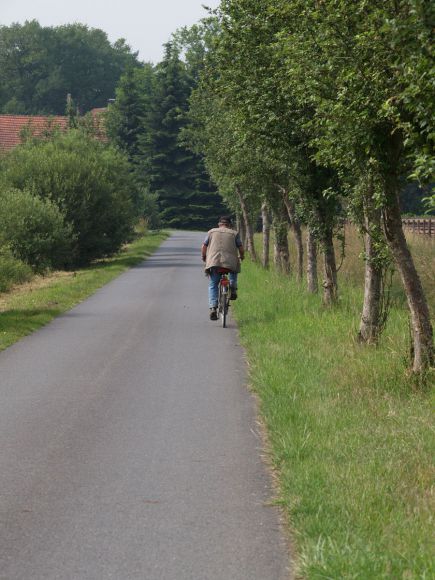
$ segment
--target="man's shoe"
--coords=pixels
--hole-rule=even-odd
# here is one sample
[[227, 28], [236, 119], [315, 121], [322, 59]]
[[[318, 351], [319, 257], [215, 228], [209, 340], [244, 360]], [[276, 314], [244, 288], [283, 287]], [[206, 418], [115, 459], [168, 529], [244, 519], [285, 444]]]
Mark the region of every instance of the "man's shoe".
[[210, 308], [210, 320], [217, 320], [218, 318], [217, 313], [217, 309], [215, 308]]
[[231, 287], [231, 291], [230, 298], [232, 300], [236, 300], [237, 298], [237, 288]]

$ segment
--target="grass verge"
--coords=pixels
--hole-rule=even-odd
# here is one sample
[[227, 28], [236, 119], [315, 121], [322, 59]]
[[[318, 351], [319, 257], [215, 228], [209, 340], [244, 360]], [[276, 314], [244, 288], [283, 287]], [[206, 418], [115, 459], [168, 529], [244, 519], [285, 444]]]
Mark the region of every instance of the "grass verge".
[[433, 554], [433, 488], [434, 478], [433, 393], [413, 390], [407, 379], [405, 355], [408, 345], [406, 312], [398, 306], [392, 310], [388, 326], [379, 347], [363, 347], [355, 342], [362, 297], [361, 290], [351, 285], [341, 285], [342, 299], [337, 307], [325, 310], [318, 296], [308, 295], [293, 281], [245, 262], [239, 285], [241, 299], [234, 303], [234, 311], [239, 324], [241, 340], [247, 351], [252, 385], [260, 399], [261, 412], [268, 429], [273, 464], [280, 475], [280, 502], [288, 514], [296, 551], [296, 577], [315, 579], [427, 579], [435, 577]]
[[71, 308], [89, 296], [102, 286], [129, 268], [140, 262], [152, 253], [168, 235], [162, 232], [143, 236], [127, 246], [115, 257], [97, 263], [90, 267], [72, 272], [57, 272], [45, 277], [36, 277], [30, 282], [17, 287], [9, 293], [0, 294], [0, 350], [3, 350], [20, 339], [46, 324], [55, 317]]

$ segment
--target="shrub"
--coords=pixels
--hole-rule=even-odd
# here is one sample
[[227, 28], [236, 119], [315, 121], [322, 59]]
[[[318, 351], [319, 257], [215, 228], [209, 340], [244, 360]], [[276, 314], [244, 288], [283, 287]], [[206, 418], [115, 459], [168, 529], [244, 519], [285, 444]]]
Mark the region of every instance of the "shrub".
[[48, 268], [63, 268], [71, 263], [71, 253], [74, 241], [74, 237], [71, 225], [66, 223], [63, 215], [57, 206], [48, 199], [42, 199], [26, 190], [7, 188], [0, 191], [0, 247], [8, 247], [13, 257], [28, 264], [37, 272], [41, 272]]
[[156, 230], [160, 229], [161, 225], [161, 221], [159, 211], [158, 194], [149, 192], [148, 190], [144, 190], [141, 192], [142, 196], [142, 215], [148, 229], [152, 230]]
[[32, 271], [30, 267], [12, 256], [11, 251], [4, 247], [0, 252], [0, 292], [6, 292], [15, 284], [20, 284], [29, 280], [32, 276]]
[[53, 201], [60, 209], [65, 216], [67, 222], [71, 223], [76, 237], [76, 244], [73, 256], [73, 265], [87, 264], [94, 259], [112, 255], [132, 236], [133, 214], [130, 192], [133, 188], [129, 171], [128, 162], [124, 155], [108, 145], [97, 141], [80, 130], [72, 130], [65, 134], [56, 135], [49, 141], [29, 142], [13, 150], [3, 161], [3, 182], [12, 187], [30, 190], [38, 194], [41, 198]]

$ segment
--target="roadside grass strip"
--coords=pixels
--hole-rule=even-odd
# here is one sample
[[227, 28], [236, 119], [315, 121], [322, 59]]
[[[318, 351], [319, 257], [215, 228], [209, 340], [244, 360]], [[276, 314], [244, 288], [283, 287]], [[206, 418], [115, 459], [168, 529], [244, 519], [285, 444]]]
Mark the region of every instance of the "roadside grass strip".
[[328, 309], [323, 307], [319, 296], [308, 295], [296, 282], [245, 261], [239, 285], [239, 298], [233, 307], [239, 325], [241, 340], [247, 352], [252, 387], [259, 395], [261, 412], [268, 430], [272, 466], [277, 470], [280, 488], [278, 501], [287, 513], [296, 551], [296, 577], [315, 579], [427, 579], [435, 577], [433, 532], [434, 516], [434, 467], [435, 445], [433, 417], [434, 392], [414, 388], [407, 377], [404, 356], [408, 349], [407, 312], [399, 305], [392, 309], [386, 331], [378, 347], [363, 347], [355, 341], [363, 292], [349, 284], [341, 287], [342, 297], [338, 306]]
[[0, 294], [0, 351], [4, 349], [51, 321], [55, 317], [70, 309], [88, 297], [101, 287], [128, 269], [144, 260], [148, 256], [152, 254], [168, 235], [163, 232], [144, 235], [127, 246], [118, 254], [112, 258], [100, 261], [89, 267], [71, 272], [56, 272], [44, 277], [37, 277], [28, 283], [15, 287], [11, 292]]

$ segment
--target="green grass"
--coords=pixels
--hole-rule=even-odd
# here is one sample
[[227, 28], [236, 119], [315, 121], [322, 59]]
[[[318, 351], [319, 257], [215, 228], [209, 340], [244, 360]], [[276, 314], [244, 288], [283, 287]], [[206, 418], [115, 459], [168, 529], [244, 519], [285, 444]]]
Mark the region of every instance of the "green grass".
[[262, 269], [246, 261], [240, 279], [240, 298], [234, 305], [242, 342], [247, 349], [252, 387], [259, 394], [261, 412], [269, 433], [271, 460], [279, 475], [280, 495], [278, 500], [288, 515], [296, 553], [297, 577], [313, 579], [417, 579], [435, 577], [433, 533], [433, 498], [435, 441], [433, 434], [433, 393], [412, 387], [406, 373], [408, 343], [406, 310], [398, 306], [392, 310], [388, 325], [379, 347], [363, 347], [355, 341], [362, 298], [362, 291], [353, 284], [341, 284], [341, 300], [337, 307], [326, 309], [321, 305], [321, 297], [308, 295], [293, 281]]
[[60, 272], [44, 278], [34, 279], [30, 284], [15, 288], [11, 293], [0, 294], [0, 350], [4, 349], [47, 323], [55, 317], [71, 308], [89, 296], [102, 286], [129, 268], [140, 262], [154, 251], [168, 235], [164, 233], [156, 233], [140, 237], [113, 258], [101, 261], [88, 268], [67, 273]]

